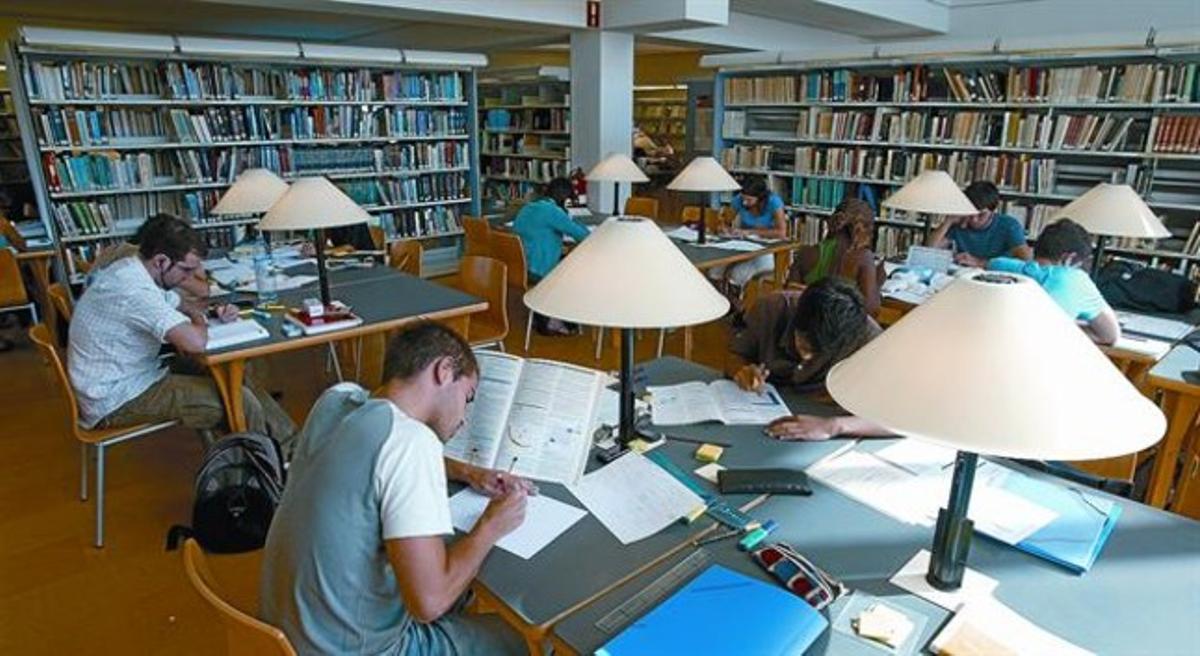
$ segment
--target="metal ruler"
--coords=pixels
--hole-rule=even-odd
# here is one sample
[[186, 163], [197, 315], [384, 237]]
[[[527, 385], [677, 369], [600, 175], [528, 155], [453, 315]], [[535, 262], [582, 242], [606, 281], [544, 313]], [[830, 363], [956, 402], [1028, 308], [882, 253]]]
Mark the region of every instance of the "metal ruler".
[[711, 564], [711, 557], [705, 549], [697, 549], [647, 586], [597, 621], [594, 625], [606, 634], [613, 634], [624, 628], [661, 602], [677, 589]]

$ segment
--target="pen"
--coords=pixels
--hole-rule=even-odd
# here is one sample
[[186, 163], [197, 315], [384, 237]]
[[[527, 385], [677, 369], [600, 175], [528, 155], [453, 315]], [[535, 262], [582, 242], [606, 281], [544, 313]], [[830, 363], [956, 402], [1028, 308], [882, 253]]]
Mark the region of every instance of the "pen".
[[731, 443], [708, 439], [702, 439], [679, 436], [668, 434], [663, 434], [663, 436], [670, 440], [700, 445], [709, 444], [726, 448], [730, 448], [733, 446]]
[[512, 474], [518, 461], [518, 457], [514, 456], [507, 471], [508, 474]]
[[701, 540], [693, 542], [694, 546], [701, 546], [733, 537], [735, 537], [741, 533], [741, 529], [734, 529], [724, 532], [718, 533]]

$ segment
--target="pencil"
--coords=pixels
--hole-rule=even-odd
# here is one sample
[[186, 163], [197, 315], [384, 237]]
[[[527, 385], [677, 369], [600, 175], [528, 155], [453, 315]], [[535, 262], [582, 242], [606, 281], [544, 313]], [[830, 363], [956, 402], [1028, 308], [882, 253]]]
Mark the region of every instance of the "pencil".
[[709, 444], [726, 448], [730, 448], [734, 445], [727, 442], [715, 440], [694, 438], [667, 434], [663, 434], [663, 436], [670, 440], [700, 445]]

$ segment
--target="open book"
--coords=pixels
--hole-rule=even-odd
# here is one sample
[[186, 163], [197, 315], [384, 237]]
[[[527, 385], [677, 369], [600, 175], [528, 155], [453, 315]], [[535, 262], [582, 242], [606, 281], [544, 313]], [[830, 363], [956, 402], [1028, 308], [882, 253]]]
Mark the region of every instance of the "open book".
[[607, 379], [601, 372], [560, 362], [523, 358], [494, 351], [477, 351], [480, 368], [480, 381], [464, 427], [444, 446], [446, 456], [464, 463], [506, 471], [535, 480], [573, 484], [582, 476], [592, 442], [600, 396]]
[[206, 345], [206, 351], [211, 351], [245, 343], [270, 338], [270, 333], [257, 322], [252, 319], [239, 319], [233, 322], [225, 323], [213, 322], [208, 325], [208, 333]]
[[651, 415], [654, 424], [662, 426], [694, 424], [709, 421], [714, 421], [729, 425], [764, 425], [777, 418], [792, 414], [774, 387], [767, 383], [761, 393], [742, 391], [733, 380], [718, 380], [710, 383], [692, 382], [669, 386], [649, 386]]

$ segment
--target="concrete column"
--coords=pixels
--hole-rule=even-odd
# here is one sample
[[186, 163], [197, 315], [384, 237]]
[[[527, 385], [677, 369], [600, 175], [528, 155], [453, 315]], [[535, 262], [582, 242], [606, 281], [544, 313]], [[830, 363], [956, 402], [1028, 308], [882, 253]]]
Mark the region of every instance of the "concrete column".
[[[572, 165], [582, 167], [585, 172], [611, 152], [621, 152], [632, 156], [632, 114], [634, 67], [634, 35], [625, 33], [589, 30], [573, 32], [570, 39]], [[613, 185], [609, 183], [590, 183], [588, 191], [589, 208], [598, 212], [611, 212], [613, 207]], [[621, 200], [630, 196], [630, 185], [621, 183]]]

